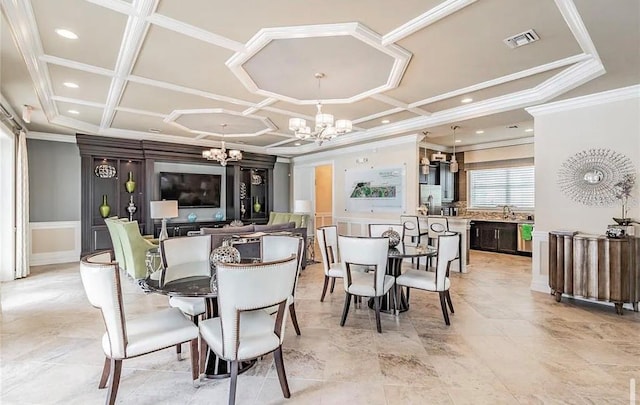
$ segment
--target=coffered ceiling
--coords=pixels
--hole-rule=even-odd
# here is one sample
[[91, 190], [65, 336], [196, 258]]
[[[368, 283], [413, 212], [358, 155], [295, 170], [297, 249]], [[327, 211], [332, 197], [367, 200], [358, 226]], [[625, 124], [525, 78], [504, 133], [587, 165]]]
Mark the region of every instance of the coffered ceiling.
[[[395, 2], [384, 0], [248, 0], [244, 1], [176, 0], [2, 0], [0, 91], [17, 113], [25, 104], [35, 107], [28, 130], [72, 135], [78, 132], [111, 136], [216, 146], [224, 139], [228, 145], [251, 151], [291, 156], [410, 133], [427, 133], [427, 142], [448, 146], [453, 145], [451, 125], [461, 126], [456, 135], [459, 146], [532, 137], [532, 119], [522, 108], [549, 101], [640, 83], [640, 3], [636, 0], [599, 1], [593, 0], [406, 0]], [[354, 122], [354, 131], [321, 145], [297, 140], [288, 128], [288, 118], [297, 117], [312, 121], [319, 98], [323, 104], [323, 111]], [[502, 40], [533, 28], [540, 40], [512, 50]], [[79, 38], [70, 40], [55, 33], [58, 28], [72, 31]], [[320, 86], [313, 74], [324, 73]]]

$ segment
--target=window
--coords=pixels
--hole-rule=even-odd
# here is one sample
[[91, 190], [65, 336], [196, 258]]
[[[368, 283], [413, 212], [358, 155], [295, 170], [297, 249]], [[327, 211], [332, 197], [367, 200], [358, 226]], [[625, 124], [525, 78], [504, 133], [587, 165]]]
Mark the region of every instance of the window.
[[521, 209], [534, 209], [534, 166], [526, 166], [524, 167], [518, 167], [478, 170], [470, 170], [469, 181], [470, 201], [469, 208], [494, 208], [506, 205]]

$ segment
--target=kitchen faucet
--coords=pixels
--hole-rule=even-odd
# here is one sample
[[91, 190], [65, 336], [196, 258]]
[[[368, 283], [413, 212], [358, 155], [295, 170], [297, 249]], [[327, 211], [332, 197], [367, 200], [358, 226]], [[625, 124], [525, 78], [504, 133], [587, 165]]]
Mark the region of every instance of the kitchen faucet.
[[515, 217], [515, 213], [514, 213], [509, 205], [505, 205], [501, 208], [503, 208], [503, 218], [506, 219], [510, 219], [508, 218], [514, 219]]

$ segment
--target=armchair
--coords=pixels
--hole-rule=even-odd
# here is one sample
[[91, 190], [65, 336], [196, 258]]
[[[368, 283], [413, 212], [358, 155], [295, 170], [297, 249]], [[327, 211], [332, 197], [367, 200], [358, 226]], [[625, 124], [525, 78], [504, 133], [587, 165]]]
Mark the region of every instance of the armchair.
[[147, 275], [147, 271], [145, 261], [147, 251], [158, 246], [146, 239], [141, 235], [137, 221], [117, 222], [113, 222], [118, 233], [122, 247], [126, 272], [135, 279], [139, 279], [143, 278]]

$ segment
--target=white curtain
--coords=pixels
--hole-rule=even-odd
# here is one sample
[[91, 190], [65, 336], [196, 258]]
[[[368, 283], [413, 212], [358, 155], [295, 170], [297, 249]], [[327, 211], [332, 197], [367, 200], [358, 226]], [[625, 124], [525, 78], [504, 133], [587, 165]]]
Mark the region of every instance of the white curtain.
[[19, 136], [18, 148], [16, 166], [16, 274], [16, 278], [22, 278], [28, 276], [30, 272], [29, 265], [30, 244], [29, 231], [29, 184], [26, 134], [23, 130]]

